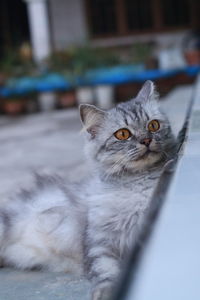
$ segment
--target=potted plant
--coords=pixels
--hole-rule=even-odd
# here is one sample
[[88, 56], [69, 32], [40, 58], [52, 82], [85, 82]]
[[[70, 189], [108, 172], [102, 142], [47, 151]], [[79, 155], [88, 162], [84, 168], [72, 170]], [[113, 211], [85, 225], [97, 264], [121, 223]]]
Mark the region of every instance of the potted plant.
[[63, 89], [57, 93], [57, 99], [58, 107], [66, 107], [74, 105], [77, 99], [79, 103], [87, 102], [92, 103], [93, 101], [93, 90], [89, 87], [80, 87], [80, 78], [83, 78], [86, 71], [91, 65], [91, 59], [94, 59], [90, 55], [88, 51], [91, 51], [84, 47], [78, 48], [73, 47], [67, 50], [54, 52], [47, 60], [48, 69], [50, 72], [65, 76], [64, 77], [71, 87], [65, 90]]
[[13, 116], [15, 116], [25, 112], [26, 110], [26, 101], [23, 97], [15, 96], [11, 96], [7, 98], [5, 98], [3, 99], [2, 104], [2, 111], [7, 114]]
[[69, 89], [71, 90], [61, 91], [57, 92], [57, 103], [59, 108], [65, 108], [72, 107], [76, 105], [76, 94], [74, 89]]
[[[63, 76], [66, 80], [66, 88], [62, 87], [58, 87], [59, 92], [57, 93], [58, 99], [57, 98], [58, 107], [70, 106], [76, 103], [94, 103], [96, 97], [98, 98], [97, 101], [100, 105], [101, 101], [104, 101], [102, 106], [106, 106], [105, 102], [105, 98], [108, 103], [108, 99], [113, 92], [113, 86], [103, 85], [102, 84], [95, 88], [95, 83], [92, 83], [93, 75], [97, 74], [96, 71], [100, 73], [102, 68], [104, 69], [104, 73], [107, 67], [113, 66], [119, 64], [119, 59], [117, 55], [111, 53], [107, 50], [100, 48], [95, 48], [88, 46], [76, 47], [71, 47], [64, 51], [58, 51], [53, 53], [47, 60], [48, 70], [52, 73], [58, 74]], [[106, 96], [103, 100], [101, 95]], [[104, 95], [107, 93], [107, 96]], [[100, 91], [102, 88], [102, 92]]]
[[80, 86], [76, 88], [76, 96], [78, 104], [86, 104], [84, 103], [90, 104], [94, 104], [95, 95], [94, 92], [94, 88], [91, 86]]
[[27, 78], [24, 76], [32, 75], [36, 73], [36, 67], [31, 57], [31, 50], [27, 43], [22, 48], [11, 51], [7, 51], [0, 62], [0, 68], [1, 72], [0, 77], [0, 84], [8, 89], [9, 94], [6, 98], [2, 99], [2, 110], [6, 113], [13, 115], [17, 115], [18, 114], [26, 111], [26, 105], [28, 101], [29, 97], [27, 97], [27, 94], [22, 95], [15, 91], [19, 87], [18, 80], [24, 79], [21, 77]]
[[[113, 89], [112, 85], [108, 86], [102, 85], [95, 87], [90, 85], [91, 79], [90, 73], [95, 74], [95, 70], [101, 69], [115, 65], [119, 63], [118, 57], [112, 53], [112, 54], [107, 50], [100, 48], [94, 48], [88, 46], [77, 48], [72, 50], [72, 62], [71, 66], [74, 76], [78, 78], [77, 86], [76, 91], [77, 99], [78, 103], [94, 103], [95, 98], [100, 106], [106, 106], [105, 105], [105, 98], [107, 102], [110, 95], [113, 94], [111, 91]], [[101, 105], [102, 97], [104, 94], [104, 103]]]
[[0, 62], [0, 68], [1, 72], [4, 76], [6, 79], [11, 78], [16, 78], [24, 76], [32, 75], [37, 72], [37, 68], [31, 57], [31, 52], [30, 48], [28, 51], [28, 45], [26, 45], [21, 48], [10, 51], [7, 51], [3, 56]]
[[140, 65], [142, 64], [148, 69], [156, 68], [157, 67], [157, 63], [153, 54], [153, 51], [155, 47], [154, 43], [152, 42], [145, 43], [137, 42], [138, 43], [134, 43], [131, 48], [127, 57], [127, 60], [129, 64]]

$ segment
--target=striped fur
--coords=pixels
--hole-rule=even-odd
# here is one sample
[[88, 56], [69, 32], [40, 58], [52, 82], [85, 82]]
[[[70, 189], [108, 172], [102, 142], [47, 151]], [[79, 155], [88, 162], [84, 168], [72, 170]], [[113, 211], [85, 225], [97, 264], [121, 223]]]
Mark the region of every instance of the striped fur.
[[[30, 191], [25, 190], [8, 201], [0, 205], [0, 264], [12, 266], [23, 269], [42, 268], [54, 271], [62, 271], [82, 274], [84, 268], [93, 283], [93, 300], [101, 300], [109, 298], [112, 288], [116, 283], [132, 248], [138, 237], [145, 220], [145, 216], [150, 206], [151, 195], [162, 171], [162, 167], [173, 154], [174, 142], [169, 123], [166, 118], [159, 110], [153, 83], [147, 82], [143, 87], [136, 98], [121, 104], [108, 111], [103, 111], [91, 105], [82, 105], [79, 110], [87, 138], [86, 149], [87, 157], [93, 171], [93, 176], [78, 186], [68, 186], [59, 178], [37, 176], [34, 188]], [[128, 128], [133, 135], [127, 140], [117, 140], [113, 134], [120, 128]], [[147, 129], [147, 124], [152, 118], [160, 121], [160, 128], [158, 132], [150, 133]], [[147, 153], [147, 147], [139, 142], [145, 138], [151, 138], [150, 152]]]
[[[99, 111], [100, 117], [97, 117], [98, 111], [95, 107], [94, 117], [87, 125], [87, 117], [85, 126], [91, 128], [95, 128], [95, 138], [90, 139], [90, 129], [88, 133], [89, 142], [86, 145], [86, 153], [88, 158], [91, 162], [96, 177], [93, 180], [89, 187], [91, 195], [88, 199], [88, 223], [86, 232], [85, 255], [89, 276], [94, 283], [93, 300], [109, 299], [109, 294], [116, 282], [127, 258], [134, 244], [138, 239], [142, 227], [145, 221], [145, 216], [149, 208], [152, 193], [162, 171], [163, 164], [172, 156], [175, 149], [174, 140], [169, 123], [164, 114], [161, 113], [158, 106], [157, 96], [152, 82], [146, 82], [146, 83], [136, 98], [124, 103], [119, 104], [114, 108], [106, 112]], [[133, 135], [127, 140], [117, 140], [113, 133], [121, 128], [128, 128]], [[159, 120], [160, 124], [160, 129], [154, 133], [150, 133], [147, 128], [148, 122], [154, 119]], [[145, 138], [151, 138], [150, 153], [146, 155], [147, 147], [139, 142]], [[83, 106], [81, 109], [83, 116], [85, 107], [92, 115], [93, 107]]]

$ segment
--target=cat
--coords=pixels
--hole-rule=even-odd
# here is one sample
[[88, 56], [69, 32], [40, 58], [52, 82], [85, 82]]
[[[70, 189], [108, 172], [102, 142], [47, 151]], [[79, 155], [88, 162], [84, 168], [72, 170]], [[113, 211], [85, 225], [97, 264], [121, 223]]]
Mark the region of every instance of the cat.
[[153, 82], [147, 81], [134, 99], [119, 104], [106, 112], [92, 105], [84, 104], [80, 105], [80, 115], [86, 137], [86, 156], [92, 171], [92, 176], [78, 185], [67, 185], [61, 178], [50, 176], [36, 176], [36, 183], [32, 190], [24, 190], [0, 206], [0, 259], [2, 266], [12, 266], [22, 269], [42, 268], [51, 271], [60, 271], [69, 272], [80, 275], [87, 274], [93, 284], [92, 299], [97, 300], [109, 299], [110, 294], [120, 275], [124, 262], [127, 258], [134, 244], [138, 241], [141, 230], [145, 221], [145, 216], [149, 209], [152, 194], [162, 172], [164, 164], [174, 156], [176, 143], [166, 116], [159, 110], [158, 97]]

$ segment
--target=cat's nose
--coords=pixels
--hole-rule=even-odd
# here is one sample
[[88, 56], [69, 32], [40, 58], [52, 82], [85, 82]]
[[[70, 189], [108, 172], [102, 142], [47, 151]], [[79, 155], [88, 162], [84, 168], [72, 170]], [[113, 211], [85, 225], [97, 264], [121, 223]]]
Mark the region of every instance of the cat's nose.
[[147, 138], [144, 139], [139, 142], [142, 144], [143, 144], [148, 147], [150, 144], [152, 140], [153, 139]]

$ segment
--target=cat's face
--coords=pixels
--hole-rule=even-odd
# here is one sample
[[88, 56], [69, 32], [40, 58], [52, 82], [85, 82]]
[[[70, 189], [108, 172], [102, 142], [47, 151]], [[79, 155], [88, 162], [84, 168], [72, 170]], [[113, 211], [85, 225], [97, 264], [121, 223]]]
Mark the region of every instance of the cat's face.
[[98, 109], [94, 106], [88, 105], [81, 105], [80, 110], [82, 122], [88, 133], [87, 154], [91, 158], [103, 169], [106, 175], [119, 174], [126, 171], [136, 171], [148, 168], [169, 154], [167, 152], [173, 141], [173, 138], [168, 120], [159, 110], [153, 83], [151, 81], [147, 81], [135, 99], [129, 101], [118, 105], [114, 108], [106, 112]]

